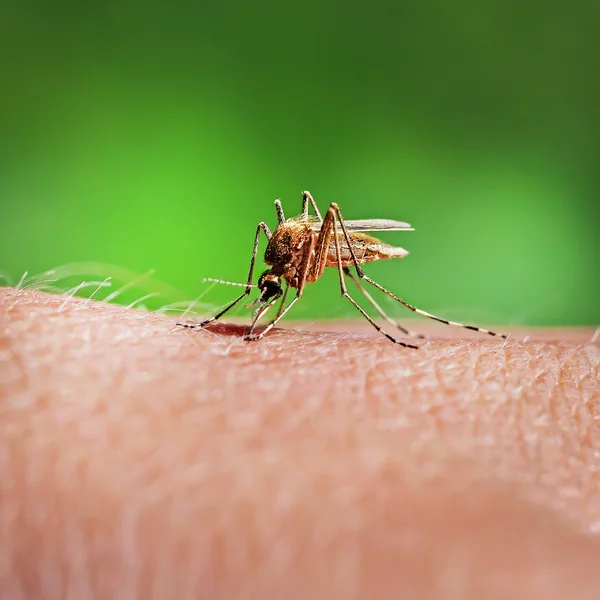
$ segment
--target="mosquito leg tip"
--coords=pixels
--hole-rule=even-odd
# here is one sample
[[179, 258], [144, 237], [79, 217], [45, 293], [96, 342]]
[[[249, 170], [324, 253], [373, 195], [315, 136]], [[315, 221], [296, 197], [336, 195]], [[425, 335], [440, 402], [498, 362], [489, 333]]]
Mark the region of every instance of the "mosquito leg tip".
[[394, 343], [408, 349], [419, 349], [419, 346], [413, 345], [415, 344], [410, 344], [396, 340], [395, 339]]
[[181, 327], [190, 329], [203, 328], [208, 324], [212, 322], [213, 318], [208, 320], [200, 323], [176, 323], [176, 325]]
[[504, 339], [508, 339], [508, 336], [504, 334], [497, 333], [489, 331], [487, 333], [492, 336], [498, 337]]
[[394, 344], [403, 347], [413, 349], [418, 349], [419, 347], [399, 340], [388, 334], [380, 329], [379, 328], [380, 333], [381, 333], [390, 341]]

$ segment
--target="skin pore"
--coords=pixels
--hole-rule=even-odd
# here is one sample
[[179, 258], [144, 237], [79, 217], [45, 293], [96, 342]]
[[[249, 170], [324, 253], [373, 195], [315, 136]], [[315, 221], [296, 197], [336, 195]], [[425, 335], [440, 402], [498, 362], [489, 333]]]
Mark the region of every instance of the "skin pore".
[[0, 587], [5, 598], [251, 598], [419, 598], [434, 599], [527, 598], [597, 598], [600, 582], [600, 348], [591, 330], [523, 333], [505, 341], [442, 328], [417, 327], [436, 336], [412, 350], [394, 346], [364, 324], [320, 324], [330, 332], [294, 329], [289, 323], [255, 343], [243, 342], [241, 326], [217, 325], [206, 331], [176, 328], [176, 318], [32, 291], [0, 288], [0, 548]]

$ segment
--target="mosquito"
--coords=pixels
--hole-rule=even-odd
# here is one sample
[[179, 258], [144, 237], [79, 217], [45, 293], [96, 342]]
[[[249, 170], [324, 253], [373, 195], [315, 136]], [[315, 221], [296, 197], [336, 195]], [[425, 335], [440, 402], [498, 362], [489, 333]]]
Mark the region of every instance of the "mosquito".
[[[192, 324], [178, 323], [181, 327], [194, 328], [203, 328], [219, 319], [251, 293], [252, 289], [258, 287], [260, 294], [257, 300], [248, 306], [258, 306], [249, 329], [244, 337], [247, 342], [261, 339], [284, 317], [302, 296], [307, 283], [313, 283], [321, 277], [326, 267], [338, 267], [341, 295], [348, 300], [376, 330], [393, 343], [406, 348], [418, 349], [416, 345], [399, 340], [382, 329], [348, 292], [346, 282], [347, 277], [382, 318], [407, 336], [422, 339], [426, 337], [410, 331], [388, 316], [363, 285], [363, 281], [379, 290], [403, 306], [416, 313], [444, 324], [467, 329], [506, 339], [507, 336], [474, 326], [450, 321], [428, 313], [410, 304], [366, 275], [362, 269], [362, 264], [379, 260], [405, 257], [409, 252], [403, 248], [387, 244], [365, 233], [384, 231], [414, 231], [408, 223], [386, 219], [344, 220], [337, 204], [332, 202], [323, 218], [310, 192], [304, 190], [302, 200], [302, 211], [299, 216], [286, 219], [280, 199], [274, 200], [279, 224], [273, 233], [263, 221], [257, 225], [247, 282], [243, 293], [214, 316], [202, 322]], [[261, 274], [256, 285], [252, 284], [261, 231], [266, 235], [268, 242], [263, 261], [272, 267]], [[281, 298], [281, 302], [274, 319], [258, 334], [253, 333], [259, 321]], [[296, 294], [289, 304], [285, 305], [289, 287], [296, 289]], [[313, 209], [314, 215], [309, 215], [309, 206]], [[356, 278], [351, 271], [351, 266], [356, 270]]]

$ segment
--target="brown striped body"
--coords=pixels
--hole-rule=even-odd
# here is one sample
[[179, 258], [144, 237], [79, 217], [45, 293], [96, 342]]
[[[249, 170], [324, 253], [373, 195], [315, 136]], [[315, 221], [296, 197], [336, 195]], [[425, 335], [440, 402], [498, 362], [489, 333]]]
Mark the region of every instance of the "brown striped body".
[[[291, 287], [296, 288], [300, 282], [301, 268], [307, 259], [309, 264], [306, 282], [313, 283], [323, 274], [325, 267], [338, 267], [334, 230], [330, 227], [326, 216], [319, 231], [317, 231], [313, 220], [300, 217], [288, 219], [279, 225], [270, 238], [264, 257], [264, 262], [272, 267], [271, 272], [285, 279]], [[405, 249], [387, 244], [372, 236], [359, 232], [348, 232], [357, 259], [361, 264], [389, 258], [401, 258], [409, 254]], [[342, 267], [350, 267], [355, 263], [343, 232], [338, 231], [337, 235]]]

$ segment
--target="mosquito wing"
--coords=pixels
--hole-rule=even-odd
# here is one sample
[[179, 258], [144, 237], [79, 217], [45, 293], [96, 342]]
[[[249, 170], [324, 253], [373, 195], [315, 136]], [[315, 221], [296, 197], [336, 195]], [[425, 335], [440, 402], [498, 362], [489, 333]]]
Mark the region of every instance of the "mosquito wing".
[[[363, 220], [344, 220], [344, 224], [349, 232], [366, 232], [389, 231], [413, 231], [414, 229], [410, 224], [403, 222], [385, 219], [365, 219]], [[321, 221], [315, 217], [310, 217], [309, 220], [311, 229], [318, 231], [321, 229]]]
[[357, 232], [395, 231], [413, 231], [414, 229], [410, 224], [403, 222], [385, 219], [366, 219], [364, 220], [345, 220], [344, 223], [348, 231]]

